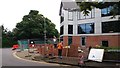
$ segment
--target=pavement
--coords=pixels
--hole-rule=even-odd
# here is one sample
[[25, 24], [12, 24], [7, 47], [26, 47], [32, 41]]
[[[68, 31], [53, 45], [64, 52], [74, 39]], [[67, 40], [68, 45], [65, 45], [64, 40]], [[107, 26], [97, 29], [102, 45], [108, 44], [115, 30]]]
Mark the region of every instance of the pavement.
[[87, 67], [92, 68], [120, 68], [120, 62], [106, 61], [108, 60], [106, 60], [102, 62], [98, 62], [87, 60], [84, 61], [85, 63], [81, 65], [78, 64], [79, 60], [79, 58], [75, 57], [67, 57], [63, 56], [62, 59], [61, 59], [56, 56], [42, 57], [44, 56], [40, 55], [37, 51], [32, 52], [28, 52], [28, 50], [24, 50], [26, 51], [16, 51], [15, 55], [20, 58], [28, 60], [36, 61], [41, 62], [52, 63], [61, 64], [75, 66], [87, 68]]

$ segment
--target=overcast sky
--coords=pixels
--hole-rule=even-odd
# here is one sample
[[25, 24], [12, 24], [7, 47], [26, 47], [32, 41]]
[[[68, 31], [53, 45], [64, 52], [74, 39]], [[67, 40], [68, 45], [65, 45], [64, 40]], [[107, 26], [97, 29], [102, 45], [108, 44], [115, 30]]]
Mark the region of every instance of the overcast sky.
[[21, 21], [23, 16], [28, 14], [30, 11], [31, 10], [38, 10], [40, 14], [42, 14], [46, 17], [50, 19], [55, 25], [56, 23], [56, 27], [58, 30], [59, 32], [60, 25], [60, 21], [59, 12], [61, 0], [0, 0], [0, 25], [4, 24], [2, 25], [6, 26], [4, 27], [10, 29], [8, 30], [13, 30], [11, 29], [15, 28], [16, 24], [17, 23]]

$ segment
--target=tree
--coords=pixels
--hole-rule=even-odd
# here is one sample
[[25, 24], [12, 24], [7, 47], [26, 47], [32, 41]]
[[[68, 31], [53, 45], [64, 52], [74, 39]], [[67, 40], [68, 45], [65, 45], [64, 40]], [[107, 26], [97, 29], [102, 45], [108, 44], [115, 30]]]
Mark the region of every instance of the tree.
[[58, 37], [59, 35], [58, 31], [57, 30], [56, 28], [55, 30], [55, 24], [52, 23], [49, 19], [44, 17], [42, 14], [37, 14], [40, 13], [36, 10], [31, 10], [28, 15], [23, 16], [22, 21], [18, 23], [17, 22], [16, 28], [13, 29], [14, 34], [15, 34], [17, 39], [28, 39], [39, 38], [44, 39], [45, 31], [46, 33], [46, 37], [48, 38], [52, 38], [54, 36]]
[[14, 39], [14, 34], [10, 31], [8, 31], [6, 27], [6, 30], [3, 25], [1, 26], [2, 32], [2, 45], [3, 49], [5, 47], [12, 47], [12, 45], [17, 44], [17, 40]]
[[102, 9], [110, 6], [113, 6], [113, 10], [112, 8], [110, 12], [112, 13], [113, 17], [115, 17], [118, 13], [119, 15], [120, 8], [120, 4], [119, 6], [120, 2], [120, 1], [118, 2], [86, 2], [85, 0], [82, 2], [79, 1], [81, 0], [76, 0], [77, 5], [80, 7], [80, 11], [83, 11], [84, 15], [88, 15], [89, 11], [93, 10], [91, 9], [95, 7], [96, 8]]

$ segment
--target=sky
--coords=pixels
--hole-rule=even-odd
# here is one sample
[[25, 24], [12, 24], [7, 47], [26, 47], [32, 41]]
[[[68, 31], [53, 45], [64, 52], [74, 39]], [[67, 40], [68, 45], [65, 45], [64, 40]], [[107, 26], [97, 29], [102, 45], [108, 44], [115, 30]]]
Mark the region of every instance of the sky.
[[56, 25], [56, 30], [57, 28], [59, 32], [60, 30], [60, 21], [59, 12], [61, 0], [0, 0], [0, 25], [4, 25], [4, 27], [11, 31], [12, 31], [13, 28], [15, 28], [16, 24], [21, 21], [22, 21], [23, 16], [28, 14], [30, 11], [31, 10], [38, 10], [40, 14], [42, 14], [49, 19]]

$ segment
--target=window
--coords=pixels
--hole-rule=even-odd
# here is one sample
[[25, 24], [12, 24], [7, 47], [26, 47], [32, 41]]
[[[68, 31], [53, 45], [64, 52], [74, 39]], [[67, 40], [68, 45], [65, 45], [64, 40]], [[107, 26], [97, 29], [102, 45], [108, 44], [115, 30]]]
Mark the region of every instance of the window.
[[61, 16], [60, 19], [60, 23], [62, 23], [64, 21], [64, 17]]
[[78, 20], [82, 19], [80, 17], [80, 12], [81, 11], [77, 12], [77, 20]]
[[88, 19], [96, 17], [95, 16], [95, 9], [94, 8], [90, 11], [89, 11], [88, 15], [84, 15], [83, 12], [82, 10], [82, 12], [78, 11], [77, 14], [77, 18], [78, 20], [83, 19]]
[[86, 45], [86, 37], [81, 37], [81, 45], [84, 46]]
[[88, 19], [92, 18], [90, 12], [87, 16], [86, 14], [86, 19]]
[[120, 31], [120, 20], [116, 21], [106, 22], [102, 22], [102, 33], [119, 33]]
[[68, 36], [68, 45], [72, 44], [72, 36]]
[[73, 25], [68, 25], [68, 34], [73, 34]]
[[91, 17], [94, 18], [95, 16], [95, 8], [91, 10]]
[[73, 20], [73, 12], [72, 11], [68, 11], [68, 20], [74, 21]]
[[94, 33], [94, 23], [89, 23], [87, 24], [79, 24], [78, 27], [78, 34], [89, 34]]
[[101, 11], [102, 17], [107, 16], [111, 16], [113, 14], [110, 12], [112, 8], [112, 6], [109, 6], [109, 7], [101, 9]]
[[64, 26], [61, 26], [60, 29], [60, 34], [61, 36], [64, 32]]
[[86, 19], [92, 18], [91, 13], [93, 11], [89, 11], [88, 15], [86, 15]]
[[102, 46], [107, 47], [108, 47], [108, 41], [102, 41]]
[[86, 18], [83, 13], [83, 12], [84, 11], [80, 12], [80, 16], [82, 17], [79, 18], [83, 19], [87, 19]]

